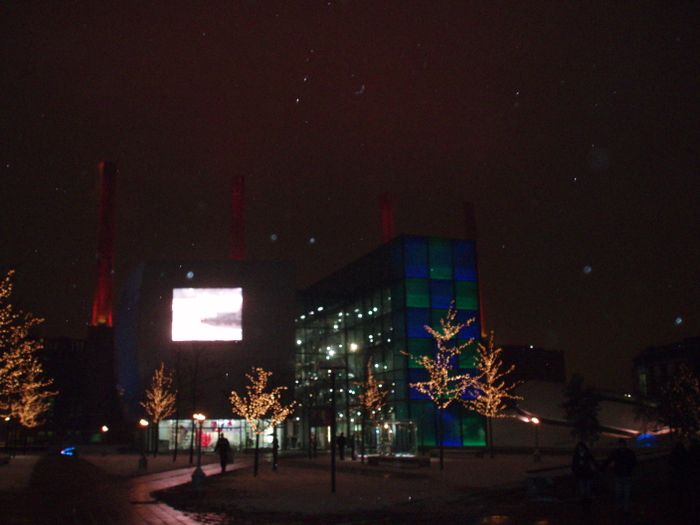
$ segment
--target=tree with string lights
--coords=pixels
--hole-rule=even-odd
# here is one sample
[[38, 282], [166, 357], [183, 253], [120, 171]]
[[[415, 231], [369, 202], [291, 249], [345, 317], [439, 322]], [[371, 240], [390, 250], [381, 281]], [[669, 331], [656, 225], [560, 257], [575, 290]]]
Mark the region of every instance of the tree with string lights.
[[502, 349], [495, 346], [494, 341], [494, 332], [491, 330], [486, 344], [478, 343], [476, 368], [478, 372], [474, 385], [478, 391], [478, 397], [465, 401], [465, 405], [487, 418], [487, 435], [489, 443], [489, 457], [494, 458], [493, 427], [493, 419], [503, 417], [508, 400], [518, 400], [523, 398], [512, 393], [517, 383], [510, 383], [505, 379], [515, 368], [514, 364], [504, 369], [501, 357]]
[[153, 450], [153, 456], [157, 456], [159, 439], [159, 423], [174, 413], [177, 399], [177, 392], [172, 390], [172, 373], [166, 371], [164, 363], [161, 362], [160, 367], [155, 369], [150, 386], [146, 391], [146, 400], [140, 403], [152, 420], [154, 429], [153, 434], [154, 445]]
[[232, 391], [229, 398], [233, 413], [242, 417], [246, 420], [255, 437], [254, 470], [254, 476], [257, 476], [259, 460], [259, 437], [269, 428], [274, 428], [285, 420], [292, 412], [296, 404], [294, 401], [287, 405], [281, 402], [282, 393], [288, 389], [284, 385], [268, 389], [268, 382], [273, 373], [258, 367], [253, 367], [250, 374], [246, 374], [249, 383], [246, 387], [246, 396], [241, 396], [236, 391]]
[[671, 380], [662, 387], [658, 408], [659, 420], [677, 434], [682, 437], [694, 436], [700, 429], [700, 380], [687, 365], [681, 364], [675, 371]]
[[444, 470], [443, 423], [443, 412], [455, 401], [460, 401], [474, 383], [474, 378], [468, 374], [461, 374], [455, 373], [455, 364], [463, 350], [471, 344], [473, 340], [458, 344], [456, 339], [461, 330], [473, 324], [475, 320], [472, 318], [462, 323], [456, 322], [457, 312], [452, 303], [446, 317], [440, 320], [440, 328], [436, 330], [427, 325], [423, 328], [432, 336], [436, 343], [437, 349], [434, 356], [423, 355], [417, 357], [404, 352], [408, 356], [425, 369], [428, 375], [428, 380], [409, 384], [410, 387], [427, 396], [434, 404], [438, 412], [438, 429], [440, 469]]
[[374, 425], [382, 414], [382, 410], [387, 403], [388, 391], [381, 389], [379, 383], [375, 377], [372, 368], [372, 360], [370, 356], [367, 365], [365, 381], [360, 384], [361, 392], [358, 397], [361, 407], [362, 412], [361, 433], [361, 461], [364, 462], [365, 456], [365, 428], [366, 420], [369, 419]]
[[0, 416], [16, 421], [25, 428], [34, 428], [44, 423], [44, 417], [51, 405], [50, 398], [58, 394], [48, 389], [54, 381], [45, 377], [42, 365], [38, 356], [43, 347], [42, 341], [30, 338], [29, 334], [31, 329], [44, 321], [31, 314], [16, 310], [10, 302], [13, 289], [12, 278], [15, 272], [10, 270], [0, 282]]

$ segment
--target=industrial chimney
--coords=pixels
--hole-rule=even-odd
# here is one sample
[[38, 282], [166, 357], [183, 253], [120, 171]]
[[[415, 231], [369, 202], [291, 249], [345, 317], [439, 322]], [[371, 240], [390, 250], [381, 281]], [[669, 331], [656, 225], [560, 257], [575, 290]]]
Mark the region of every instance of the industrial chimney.
[[386, 243], [392, 240], [395, 236], [394, 212], [393, 203], [388, 193], [383, 193], [379, 196], [381, 227], [381, 237], [382, 243]]
[[230, 258], [239, 261], [245, 259], [245, 254], [246, 250], [245, 239], [244, 206], [244, 176], [235, 176], [233, 180], [231, 199], [232, 208], [230, 237]]
[[112, 326], [113, 273], [114, 263], [114, 235], [115, 231], [114, 220], [115, 207], [114, 202], [117, 170], [116, 163], [108, 161], [101, 161], [98, 166], [100, 181], [100, 197], [97, 260], [97, 280], [92, 307], [91, 326]]

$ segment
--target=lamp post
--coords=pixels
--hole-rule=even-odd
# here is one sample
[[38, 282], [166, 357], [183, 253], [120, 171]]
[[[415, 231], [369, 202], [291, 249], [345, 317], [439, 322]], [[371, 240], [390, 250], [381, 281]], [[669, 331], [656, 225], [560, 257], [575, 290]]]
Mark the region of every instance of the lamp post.
[[534, 427], [534, 437], [535, 443], [533, 457], [535, 462], [537, 463], [541, 461], [541, 455], [539, 447], [539, 437], [538, 430], [540, 422], [540, 419], [536, 417], [532, 417], [530, 420]]
[[329, 363], [319, 365], [319, 368], [327, 369], [330, 375], [331, 409], [331, 478], [331, 492], [336, 493], [336, 438], [337, 427], [336, 420], [336, 370], [341, 369], [348, 369], [344, 364], [335, 364]]
[[139, 421], [139, 426], [141, 430], [141, 437], [140, 456], [138, 464], [139, 466], [139, 470], [147, 470], [147, 465], [148, 461], [146, 457], [146, 452], [145, 448], [146, 444], [146, 436], [149, 423], [146, 419], [141, 418]]
[[197, 464], [192, 476], [192, 484], [195, 489], [202, 489], [206, 476], [201, 468], [201, 454], [202, 434], [203, 424], [206, 417], [204, 414], [196, 413], [193, 416], [193, 420], [199, 424], [195, 424], [195, 428], [197, 428]]

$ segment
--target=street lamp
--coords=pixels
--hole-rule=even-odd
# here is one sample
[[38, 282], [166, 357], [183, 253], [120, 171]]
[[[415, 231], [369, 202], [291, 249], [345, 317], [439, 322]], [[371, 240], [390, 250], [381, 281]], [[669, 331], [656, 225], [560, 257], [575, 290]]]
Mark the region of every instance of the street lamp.
[[193, 420], [197, 422], [198, 433], [197, 440], [197, 465], [192, 475], [192, 483], [194, 488], [201, 489], [206, 477], [201, 467], [201, 454], [202, 434], [203, 424], [206, 417], [204, 414], [196, 413], [193, 416]]
[[139, 421], [139, 426], [141, 429], [141, 441], [139, 465], [139, 470], [147, 470], [147, 461], [145, 448], [146, 444], [146, 435], [149, 423], [146, 419], [141, 418]]
[[530, 420], [534, 427], [534, 434], [535, 444], [533, 457], [535, 462], [541, 462], [541, 456], [539, 446], [539, 439], [538, 430], [540, 422], [540, 419], [536, 417], [532, 417]]
[[319, 368], [328, 370], [330, 377], [331, 386], [330, 390], [331, 394], [331, 489], [332, 493], [336, 493], [336, 444], [336, 434], [337, 430], [336, 417], [336, 370], [341, 369], [347, 370], [347, 365], [333, 362], [319, 365]]

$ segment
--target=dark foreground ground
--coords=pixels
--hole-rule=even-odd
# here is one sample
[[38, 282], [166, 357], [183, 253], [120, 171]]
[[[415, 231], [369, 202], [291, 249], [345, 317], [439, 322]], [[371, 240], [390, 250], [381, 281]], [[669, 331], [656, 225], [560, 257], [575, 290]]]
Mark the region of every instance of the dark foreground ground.
[[[159, 492], [156, 496], [174, 507], [191, 512], [208, 512], [221, 516], [224, 524], [297, 524], [358, 523], [395, 524], [400, 523], [486, 525], [553, 525], [586, 524], [682, 525], [700, 523], [690, 493], [684, 494], [670, 483], [668, 466], [665, 457], [642, 462], [635, 481], [631, 512], [626, 515], [616, 509], [611, 477], [603, 475], [596, 482], [595, 498], [589, 510], [584, 508], [575, 496], [574, 480], [560, 469], [558, 478], [543, 474], [537, 482], [511, 484], [503, 487], [479, 488], [469, 486], [469, 472], [462, 471], [464, 482], [455, 479], [454, 469], [448, 479], [440, 480], [434, 464], [430, 473], [377, 470], [374, 474], [352, 468], [338, 474], [337, 494], [330, 494], [328, 472], [300, 461], [289, 461], [275, 474], [264, 468], [255, 480], [250, 470], [234, 472], [211, 480], [205, 491], [196, 492], [186, 485]], [[406, 496], [398, 503], [395, 496], [402, 491], [415, 493], [417, 497]], [[485, 462], [493, 461], [493, 469], [499, 469], [499, 458]], [[364, 497], [366, 505], [355, 503]], [[386, 505], [381, 504], [381, 498], [388, 500]], [[442, 480], [444, 491], [439, 485]]]
[[[175, 523], [242, 524], [318, 524], [335, 523], [507, 525], [611, 524], [680, 525], [700, 523], [697, 513], [691, 509], [690, 497], [671, 484], [665, 459], [648, 460], [641, 464], [635, 482], [631, 514], [624, 515], [615, 510], [610, 478], [602, 477], [597, 484], [596, 497], [589, 513], [584, 511], [574, 496], [573, 481], [566, 475], [551, 478], [552, 484], [543, 475], [535, 492], [522, 480], [505, 486], [477, 487], [471, 476], [487, 471], [499, 480], [499, 469], [505, 475], [514, 463], [506, 457], [448, 463], [445, 473], [440, 473], [435, 464], [429, 469], [368, 468], [346, 462], [338, 474], [336, 495], [331, 495], [326, 457], [315, 461], [285, 459], [276, 473], [264, 462], [259, 476], [254, 478], [248, 465], [226, 474], [208, 477], [205, 490], [197, 492], [184, 485], [158, 492], [157, 497], [174, 507], [186, 512], [189, 521], [171, 521]], [[38, 461], [27, 490], [0, 493], [0, 524], [49, 524], [172, 523], [168, 521], [147, 521], [133, 512], [134, 504], [129, 495], [129, 479], [108, 473], [100, 467], [78, 458], [47, 456]]]

